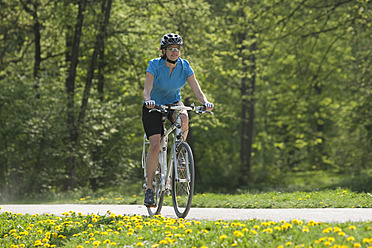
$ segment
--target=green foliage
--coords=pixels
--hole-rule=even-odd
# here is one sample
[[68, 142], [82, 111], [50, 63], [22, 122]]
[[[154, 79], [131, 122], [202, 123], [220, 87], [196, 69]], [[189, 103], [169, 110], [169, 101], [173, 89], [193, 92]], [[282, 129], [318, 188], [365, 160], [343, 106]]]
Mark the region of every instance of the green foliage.
[[[250, 183], [251, 188], [274, 188], [293, 172], [339, 171], [355, 177], [362, 176], [367, 184], [371, 177], [362, 173], [372, 167], [371, 66], [371, 4], [367, 1], [327, 2], [315, 0], [307, 1], [208, 1], [204, 0], [180, 1], [132, 1], [128, 3], [113, 1], [107, 30], [104, 34], [104, 50], [96, 66], [84, 119], [80, 124], [76, 121], [82, 112], [82, 102], [98, 34], [105, 16], [100, 1], [88, 1], [84, 15], [73, 95], [74, 105], [69, 108], [66, 88], [79, 1], [48, 1], [44, 0], [18, 1], [5, 0], [0, 3], [0, 126], [0, 196], [21, 196], [46, 192], [60, 192], [71, 177], [69, 159], [73, 158], [76, 164], [77, 187], [95, 190], [103, 187], [122, 186], [135, 182], [142, 183], [140, 164], [141, 142], [142, 138], [141, 109], [144, 74], [149, 60], [157, 56], [160, 37], [166, 32], [177, 32], [184, 38], [185, 44], [182, 56], [190, 61], [202, 89], [215, 105], [214, 116], [191, 117], [197, 172], [197, 191], [215, 191], [228, 192], [240, 187], [238, 180], [241, 176], [242, 105], [248, 100], [254, 100], [254, 117]], [[255, 90], [251, 96], [242, 93], [243, 79], [250, 80], [255, 75]], [[186, 86], [182, 92], [183, 98], [197, 103], [190, 87]], [[77, 143], [72, 142], [68, 134], [79, 124]], [[75, 124], [66, 122], [70, 112], [75, 118]], [[360, 184], [357, 189], [367, 190]], [[98, 87], [103, 84], [103, 93]], [[250, 49], [256, 43], [256, 50]]]

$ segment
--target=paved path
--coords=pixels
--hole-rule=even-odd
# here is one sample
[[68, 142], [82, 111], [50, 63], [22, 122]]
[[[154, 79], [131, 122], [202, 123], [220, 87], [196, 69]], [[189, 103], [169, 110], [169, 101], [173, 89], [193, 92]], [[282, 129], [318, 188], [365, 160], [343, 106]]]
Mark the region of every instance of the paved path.
[[[295, 219], [306, 221], [312, 220], [325, 222], [372, 221], [372, 208], [324, 208], [316, 209], [312, 208], [306, 209], [238, 209], [216, 208], [191, 208], [191, 209], [186, 219], [203, 220], [216, 220], [220, 219], [227, 220], [244, 220], [255, 219], [279, 221], [283, 220], [288, 221]], [[104, 215], [109, 211], [116, 214], [137, 215], [148, 215], [146, 207], [141, 205], [94, 205], [72, 204], [29, 205], [1, 205], [0, 213], [6, 211], [14, 213], [33, 214], [42, 214], [47, 213], [60, 215], [64, 212], [73, 211], [77, 213], [88, 214], [93, 214]], [[162, 216], [172, 218], [176, 217], [172, 206], [164, 206], [162, 210]]]

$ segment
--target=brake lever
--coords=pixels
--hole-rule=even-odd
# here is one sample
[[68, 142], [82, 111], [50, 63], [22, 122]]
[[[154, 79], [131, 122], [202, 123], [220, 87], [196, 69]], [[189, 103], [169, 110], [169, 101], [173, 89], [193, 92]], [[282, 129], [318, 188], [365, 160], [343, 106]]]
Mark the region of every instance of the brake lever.
[[156, 112], [165, 113], [166, 112], [164, 108], [163, 108], [159, 105], [155, 105], [155, 107], [149, 110], [149, 112], [158, 111]]
[[199, 114], [208, 113], [213, 115], [213, 112], [209, 111], [207, 111], [205, 110], [205, 106], [202, 106], [200, 107], [196, 110], [195, 111], [196, 114]]

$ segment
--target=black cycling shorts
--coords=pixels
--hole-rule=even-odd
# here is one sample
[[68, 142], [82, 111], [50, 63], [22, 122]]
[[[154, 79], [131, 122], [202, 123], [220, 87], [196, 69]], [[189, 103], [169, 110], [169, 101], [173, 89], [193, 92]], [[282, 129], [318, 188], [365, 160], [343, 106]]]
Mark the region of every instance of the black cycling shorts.
[[[142, 108], [142, 119], [143, 125], [147, 138], [148, 138], [153, 135], [158, 134], [164, 135], [164, 127], [162, 121], [162, 114], [159, 112], [155, 111], [149, 112], [150, 108], [149, 110], [144, 104]], [[167, 116], [167, 117], [173, 124], [175, 117], [170, 111]], [[183, 106], [183, 103], [179, 101], [173, 104], [169, 104], [172, 105], [179, 106]], [[185, 111], [186, 116], [187, 115], [187, 111]]]
[[142, 119], [143, 125], [147, 138], [148, 138], [153, 135], [157, 134], [161, 134], [161, 136], [164, 132], [164, 126], [163, 128], [161, 117], [162, 119], [162, 114], [156, 111], [154, 111], [150, 113], [148, 108], [144, 104], [142, 108]]

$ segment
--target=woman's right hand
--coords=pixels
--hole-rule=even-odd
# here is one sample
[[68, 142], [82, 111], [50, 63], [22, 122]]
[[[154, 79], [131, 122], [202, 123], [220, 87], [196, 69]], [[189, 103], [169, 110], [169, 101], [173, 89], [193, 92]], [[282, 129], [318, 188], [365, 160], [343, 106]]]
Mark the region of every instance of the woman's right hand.
[[155, 101], [153, 100], [149, 100], [145, 101], [145, 106], [149, 109], [151, 109], [155, 107]]

